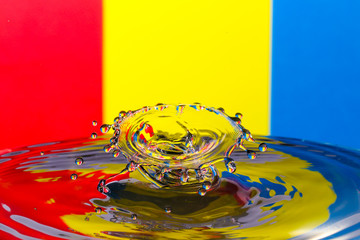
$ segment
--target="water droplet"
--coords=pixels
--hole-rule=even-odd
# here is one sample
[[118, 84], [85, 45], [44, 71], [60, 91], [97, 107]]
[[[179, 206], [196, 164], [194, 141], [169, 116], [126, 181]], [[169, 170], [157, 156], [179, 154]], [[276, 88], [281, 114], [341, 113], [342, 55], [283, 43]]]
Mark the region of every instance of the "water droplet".
[[98, 208], [95, 208], [95, 212], [99, 214], [100, 212], [101, 214], [102, 210], [100, 207], [96, 207]]
[[100, 128], [100, 130], [102, 133], [106, 133], [111, 129], [111, 125], [107, 124], [103, 124]]
[[236, 165], [234, 161], [233, 160], [229, 160], [231, 161], [226, 162], [226, 167], [228, 171], [228, 172], [233, 173], [236, 171]]
[[256, 152], [249, 150], [248, 149], [247, 154], [248, 158], [252, 160], [256, 158]]
[[97, 126], [97, 121], [94, 120], [92, 123], [93, 126]]
[[91, 135], [92, 140], [93, 139], [96, 139], [97, 137], [97, 133], [93, 132]]
[[42, 152], [41, 150], [40, 155], [43, 156], [44, 154], [43, 150]]
[[136, 170], [137, 166], [137, 165], [134, 161], [130, 161], [132, 162], [128, 163], [127, 168], [129, 172], [132, 172]]
[[219, 111], [223, 113], [225, 113], [225, 112], [224, 108], [221, 107], [217, 109], [219, 110]]
[[155, 176], [155, 178], [159, 181], [161, 181], [163, 179], [164, 175], [164, 174], [160, 172], [161, 173], [157, 173]]
[[118, 141], [118, 138], [117, 137], [113, 137], [110, 139], [110, 143], [113, 145], [116, 145]]
[[73, 180], [76, 180], [78, 177], [78, 175], [74, 173], [75, 174], [71, 174], [70, 178]]
[[131, 217], [132, 220], [136, 220], [137, 219], [137, 215], [136, 214], [132, 214]]
[[84, 160], [80, 157], [76, 159], [75, 162], [76, 165], [82, 165], [84, 161], [82, 161]]
[[120, 117], [115, 117], [114, 119], [114, 123], [118, 123], [120, 119]]
[[119, 150], [115, 150], [113, 153], [113, 157], [117, 158], [118, 156], [119, 158], [120, 152]]
[[267, 144], [266, 143], [262, 143], [259, 145], [259, 149], [261, 152], [265, 152], [267, 149]]
[[103, 152], [109, 153], [114, 147], [112, 145], [108, 144], [109, 145], [105, 145], [103, 150], [105, 151]]
[[242, 119], [243, 115], [240, 113], [236, 113], [235, 116], [240, 119]]
[[119, 114], [120, 119], [121, 118], [124, 118], [126, 116], [126, 112], [125, 111], [121, 111]]
[[184, 182], [188, 182], [189, 176], [187, 172], [183, 172], [181, 175], [181, 181]]
[[209, 181], [205, 181], [205, 183], [204, 181], [202, 185], [203, 189], [208, 190], [211, 188], [211, 183]]
[[106, 186], [104, 187], [103, 188], [103, 193], [109, 193], [112, 191]]
[[200, 188], [198, 191], [198, 193], [200, 196], [204, 196], [206, 194], [206, 190], [204, 188]]
[[166, 213], [171, 213], [171, 211], [172, 211], [170, 207], [166, 207], [165, 210]]

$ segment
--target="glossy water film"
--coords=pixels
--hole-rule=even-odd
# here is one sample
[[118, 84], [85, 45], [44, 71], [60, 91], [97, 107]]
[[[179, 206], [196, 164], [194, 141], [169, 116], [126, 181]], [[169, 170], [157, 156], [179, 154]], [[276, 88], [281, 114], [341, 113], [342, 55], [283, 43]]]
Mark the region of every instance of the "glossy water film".
[[110, 123], [94, 127], [94, 132], [98, 132], [97, 138], [90, 137], [71, 141], [62, 141], [0, 151], [0, 239], [204, 239], [359, 239], [359, 227], [360, 151], [289, 138], [254, 136], [241, 125], [242, 114], [227, 116], [225, 110], [205, 107], [199, 104], [174, 106], [161, 104], [154, 107], [146, 107], [133, 111], [123, 111]]

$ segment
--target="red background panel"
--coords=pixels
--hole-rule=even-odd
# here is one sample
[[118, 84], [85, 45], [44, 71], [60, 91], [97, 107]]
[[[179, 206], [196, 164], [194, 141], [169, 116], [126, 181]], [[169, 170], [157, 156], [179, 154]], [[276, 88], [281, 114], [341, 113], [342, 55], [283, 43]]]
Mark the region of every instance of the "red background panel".
[[0, 9], [0, 122], [1, 126], [0, 149], [4, 148], [88, 136], [95, 130], [91, 123], [95, 118], [101, 124], [102, 109], [102, 0], [80, 0], [72, 1], [50, 0], [13, 0], [11, 1], [2, 1]]

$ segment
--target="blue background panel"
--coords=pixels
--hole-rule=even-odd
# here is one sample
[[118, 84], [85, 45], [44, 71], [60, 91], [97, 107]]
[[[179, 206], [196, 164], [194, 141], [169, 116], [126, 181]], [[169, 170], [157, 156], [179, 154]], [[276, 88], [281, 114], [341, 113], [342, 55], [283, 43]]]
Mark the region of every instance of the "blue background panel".
[[360, 111], [360, 1], [340, 0], [273, 0], [272, 78], [271, 135], [298, 138], [341, 145], [360, 149], [359, 137], [360, 133], [359, 121]]

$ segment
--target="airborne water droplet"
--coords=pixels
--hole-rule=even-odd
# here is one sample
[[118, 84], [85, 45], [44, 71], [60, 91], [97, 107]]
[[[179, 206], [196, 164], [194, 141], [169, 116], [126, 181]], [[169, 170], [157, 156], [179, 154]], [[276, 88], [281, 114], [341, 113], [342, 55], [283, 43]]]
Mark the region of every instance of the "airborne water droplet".
[[170, 207], [166, 207], [165, 210], [166, 213], [171, 213], [171, 211], [172, 211]]
[[76, 180], [78, 177], [78, 175], [74, 173], [75, 174], [71, 174], [70, 178], [73, 180]]
[[200, 196], [204, 196], [206, 194], [206, 190], [204, 188], [200, 188], [198, 191], [198, 193]]
[[80, 157], [76, 159], [75, 162], [76, 165], [82, 165], [83, 163], [83, 159]]
[[91, 135], [92, 140], [93, 139], [96, 139], [97, 137], [97, 133], [93, 132]]
[[98, 208], [95, 208], [95, 212], [99, 214], [100, 212], [101, 214], [102, 210], [100, 207], [96, 207]]
[[97, 126], [97, 121], [94, 120], [92, 123], [93, 126]]
[[40, 155], [43, 156], [44, 154], [43, 150], [42, 152], [41, 150]]
[[136, 220], [137, 219], [137, 215], [136, 214], [132, 214], [131, 217], [132, 220]]
[[259, 145], [259, 149], [261, 152], [265, 152], [267, 149], [267, 144], [266, 143], [262, 143]]
[[256, 152], [249, 150], [248, 149], [247, 154], [248, 158], [252, 160], [256, 158]]
[[107, 124], [103, 124], [100, 128], [100, 130], [102, 133], [106, 133], [111, 129], [111, 125]]

